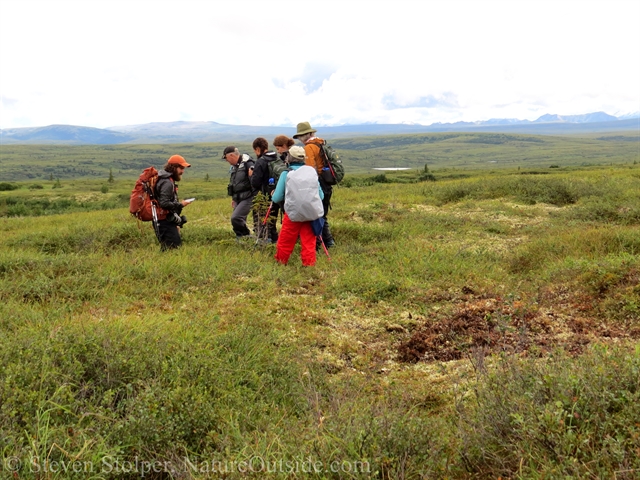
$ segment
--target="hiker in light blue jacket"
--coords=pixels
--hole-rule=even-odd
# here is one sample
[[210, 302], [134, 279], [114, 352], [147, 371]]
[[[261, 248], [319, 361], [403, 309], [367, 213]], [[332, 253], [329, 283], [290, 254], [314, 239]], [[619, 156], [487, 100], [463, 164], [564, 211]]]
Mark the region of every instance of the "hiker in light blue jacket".
[[[275, 258], [278, 262], [286, 265], [299, 237], [301, 241], [301, 257], [303, 266], [313, 266], [316, 262], [316, 237], [311, 226], [312, 221], [322, 217], [323, 213], [322, 201], [324, 194], [318, 182], [317, 197], [313, 191], [313, 198], [298, 200], [308, 202], [310, 208], [306, 209], [311, 211], [314, 218], [300, 221], [292, 221], [287, 211], [288, 205], [290, 212], [293, 206], [285, 197], [285, 193], [289, 193], [289, 201], [294, 197], [294, 193], [286, 190], [292, 186], [287, 186], [287, 178], [289, 171], [285, 171], [281, 174], [272, 197], [272, 201], [278, 203], [284, 202], [284, 214], [282, 222], [282, 226], [278, 240]], [[305, 153], [303, 147], [293, 146], [289, 151], [289, 163], [291, 171], [295, 171], [305, 166]], [[307, 205], [294, 205], [296, 207], [307, 207]], [[315, 178], [317, 182], [317, 172]]]

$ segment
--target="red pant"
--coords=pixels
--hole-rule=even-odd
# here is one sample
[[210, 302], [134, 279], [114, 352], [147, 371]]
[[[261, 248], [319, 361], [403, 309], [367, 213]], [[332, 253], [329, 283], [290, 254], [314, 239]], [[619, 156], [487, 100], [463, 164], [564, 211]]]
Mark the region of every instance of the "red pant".
[[316, 238], [311, 228], [311, 222], [295, 222], [291, 221], [286, 213], [283, 216], [282, 226], [277, 243], [276, 255], [274, 257], [278, 262], [286, 265], [298, 239], [299, 236], [301, 240], [301, 257], [303, 266], [313, 266], [316, 262]]

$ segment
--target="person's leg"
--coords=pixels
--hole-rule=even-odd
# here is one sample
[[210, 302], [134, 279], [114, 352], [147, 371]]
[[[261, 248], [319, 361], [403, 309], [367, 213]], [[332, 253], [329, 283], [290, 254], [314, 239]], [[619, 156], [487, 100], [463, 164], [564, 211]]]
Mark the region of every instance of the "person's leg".
[[283, 218], [283, 222], [277, 244], [276, 253], [274, 257], [278, 262], [286, 265], [298, 239], [300, 226], [299, 223], [290, 221], [286, 213]]
[[[323, 186], [323, 190], [324, 196], [322, 203], [324, 212], [323, 217], [325, 221], [322, 232], [322, 239], [326, 247], [329, 248], [335, 245], [335, 242], [330, 230], [329, 223], [327, 217], [330, 207], [330, 203], [332, 195], [332, 186]], [[322, 248], [321, 242], [317, 238], [316, 245], [316, 250]]]
[[329, 224], [326, 220], [324, 226], [323, 224], [322, 237], [323, 241], [326, 247], [329, 248], [335, 246], [335, 241], [330, 230]]
[[316, 262], [316, 237], [313, 233], [310, 222], [303, 222], [300, 229], [301, 249], [301, 258], [303, 266], [313, 266]]
[[277, 243], [279, 234], [277, 228], [277, 221], [280, 210], [279, 205], [274, 203], [272, 206], [269, 221], [268, 219], [269, 231], [269, 237], [272, 243]]
[[181, 238], [180, 233], [176, 224], [167, 220], [158, 220], [158, 227], [159, 239], [161, 246], [162, 251], [169, 249], [177, 248], [181, 246]]
[[250, 210], [252, 206], [252, 198], [248, 198], [237, 203], [235, 207], [231, 216], [231, 222], [233, 229], [234, 233], [238, 236], [247, 236], [251, 234], [249, 229], [246, 224], [246, 220]]

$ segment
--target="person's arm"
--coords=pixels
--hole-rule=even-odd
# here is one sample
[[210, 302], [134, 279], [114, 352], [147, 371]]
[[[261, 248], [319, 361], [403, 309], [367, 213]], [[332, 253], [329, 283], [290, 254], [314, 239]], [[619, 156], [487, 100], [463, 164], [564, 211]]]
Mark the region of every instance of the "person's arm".
[[285, 190], [286, 177], [288, 172], [284, 171], [280, 176], [276, 185], [276, 187], [272, 195], [272, 201], [276, 203], [282, 202], [284, 200]]
[[269, 170], [267, 164], [264, 160], [259, 159], [256, 163], [254, 167], [253, 174], [250, 175], [250, 181], [253, 188], [256, 189], [261, 190], [263, 186], [265, 177], [265, 170]]

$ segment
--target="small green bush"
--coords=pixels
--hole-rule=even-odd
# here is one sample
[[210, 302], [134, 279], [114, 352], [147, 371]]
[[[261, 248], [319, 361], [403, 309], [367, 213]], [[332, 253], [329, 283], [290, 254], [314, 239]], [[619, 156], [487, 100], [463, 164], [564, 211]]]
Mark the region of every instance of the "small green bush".
[[467, 197], [472, 196], [477, 191], [478, 187], [476, 184], [464, 183], [460, 183], [456, 184], [450, 184], [443, 187], [436, 192], [436, 198], [439, 204], [445, 204], [458, 202]]
[[8, 191], [15, 190], [19, 188], [19, 185], [18, 185], [11, 183], [6, 182], [2, 182], [1, 184], [0, 182], [0, 191]]
[[433, 173], [426, 171], [421, 173], [420, 172], [419, 178], [418, 176], [419, 181], [436, 181], [436, 178]]

